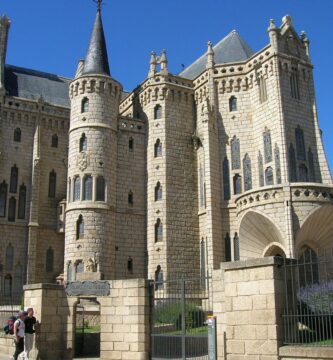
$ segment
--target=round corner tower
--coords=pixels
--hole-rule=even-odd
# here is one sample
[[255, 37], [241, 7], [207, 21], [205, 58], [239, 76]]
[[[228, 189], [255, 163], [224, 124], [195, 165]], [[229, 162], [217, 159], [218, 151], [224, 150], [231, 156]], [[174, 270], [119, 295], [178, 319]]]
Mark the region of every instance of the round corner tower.
[[116, 180], [117, 172], [117, 122], [122, 85], [111, 78], [100, 9], [99, 8], [96, 18], [85, 62], [80, 62], [76, 76], [70, 86], [71, 111], [69, 137], [68, 164], [68, 188], [66, 218], [65, 247], [65, 281], [113, 279], [115, 274]]

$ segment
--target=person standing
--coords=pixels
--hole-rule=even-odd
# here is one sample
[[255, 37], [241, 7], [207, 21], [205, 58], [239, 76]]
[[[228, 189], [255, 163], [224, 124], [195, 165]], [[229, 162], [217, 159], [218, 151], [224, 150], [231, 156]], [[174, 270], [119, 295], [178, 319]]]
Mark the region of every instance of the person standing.
[[34, 312], [33, 308], [28, 308], [27, 311], [27, 315], [24, 321], [25, 325], [25, 329], [24, 348], [25, 356], [26, 360], [29, 360], [29, 354], [32, 349], [34, 344], [34, 340], [35, 328], [37, 322], [35, 317], [34, 316]]
[[19, 355], [24, 351], [24, 345], [25, 327], [25, 323], [24, 321], [26, 316], [26, 312], [22, 311], [21, 310], [18, 314], [18, 318], [15, 322], [14, 324], [15, 348], [15, 352], [13, 356], [14, 360], [17, 360]]

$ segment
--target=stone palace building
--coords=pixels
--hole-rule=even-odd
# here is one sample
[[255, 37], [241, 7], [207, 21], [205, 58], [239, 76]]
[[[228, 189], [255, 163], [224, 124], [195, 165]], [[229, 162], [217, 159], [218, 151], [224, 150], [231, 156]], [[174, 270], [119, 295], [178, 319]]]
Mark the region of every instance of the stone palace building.
[[281, 27], [271, 21], [268, 28], [268, 45], [255, 53], [235, 30], [215, 45], [209, 42], [207, 52], [176, 76], [168, 71], [167, 53], [151, 54], [148, 76], [130, 93], [124, 92], [120, 81], [114, 79], [110, 70], [101, 16], [98, 10], [85, 60], [80, 60], [74, 79], [6, 64], [6, 51], [9, 39], [10, 20], [5, 16], [0, 17], [0, 297], [4, 298], [20, 294], [24, 283], [51, 283], [57, 281], [144, 278], [166, 279], [181, 274], [202, 274], [219, 267], [221, 262], [272, 256], [298, 257], [305, 252], [315, 255], [319, 249], [332, 248], [333, 226], [333, 192], [332, 179], [324, 151], [317, 115], [309, 41], [305, 33], [297, 35], [290, 16], [283, 17]]

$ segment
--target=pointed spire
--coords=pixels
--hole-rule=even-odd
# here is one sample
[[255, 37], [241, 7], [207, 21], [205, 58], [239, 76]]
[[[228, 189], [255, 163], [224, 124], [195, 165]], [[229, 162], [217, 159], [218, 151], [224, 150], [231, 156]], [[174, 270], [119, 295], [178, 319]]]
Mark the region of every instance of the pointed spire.
[[153, 50], [151, 53], [150, 63], [150, 67], [148, 75], [149, 78], [154, 77], [156, 72], [156, 65], [157, 63], [156, 54]]
[[89, 45], [82, 73], [82, 75], [93, 74], [97, 74], [106, 75], [110, 76], [110, 72], [106, 45], [103, 27], [101, 15], [100, 1], [98, 1], [98, 6], [96, 18]]
[[164, 48], [162, 51], [161, 57], [160, 55], [161, 72], [162, 75], [167, 75], [168, 73], [168, 66], [167, 68], [168, 63], [166, 51]]
[[210, 40], [207, 44], [207, 49], [206, 58], [207, 56], [206, 64], [206, 68], [208, 69], [214, 67], [215, 62], [214, 59], [214, 53], [213, 46], [211, 41]]

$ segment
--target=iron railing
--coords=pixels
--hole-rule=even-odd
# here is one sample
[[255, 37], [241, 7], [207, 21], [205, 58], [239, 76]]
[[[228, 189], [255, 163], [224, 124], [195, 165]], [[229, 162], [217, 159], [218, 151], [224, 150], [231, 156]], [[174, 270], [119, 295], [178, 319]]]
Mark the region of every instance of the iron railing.
[[284, 334], [284, 343], [289, 344], [307, 346], [316, 346], [320, 347], [333, 345], [333, 251], [317, 251], [307, 248], [298, 259], [284, 259], [285, 306], [283, 314]]
[[208, 315], [212, 314], [212, 301], [210, 283], [211, 278], [208, 275], [203, 277], [183, 277], [176, 279], [169, 279], [166, 281], [154, 281], [151, 286], [152, 294], [151, 348], [151, 358], [155, 360], [166, 359], [184, 359], [201, 360], [208, 359], [208, 332], [207, 319]]

